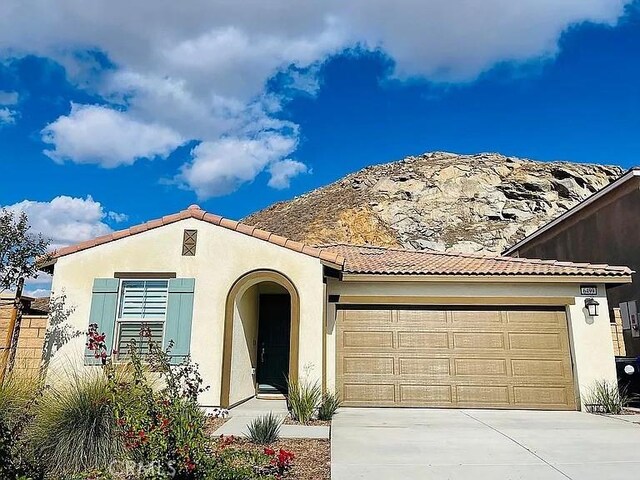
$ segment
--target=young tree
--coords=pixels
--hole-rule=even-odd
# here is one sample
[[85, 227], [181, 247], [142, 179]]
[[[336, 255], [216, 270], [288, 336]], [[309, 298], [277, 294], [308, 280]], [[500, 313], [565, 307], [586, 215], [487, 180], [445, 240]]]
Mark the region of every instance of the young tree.
[[11, 290], [17, 287], [20, 279], [36, 278], [38, 271], [37, 261], [46, 258], [49, 241], [40, 234], [31, 233], [27, 215], [23, 213], [17, 214], [3, 208], [0, 212], [0, 293], [6, 290]]
[[19, 336], [22, 313], [21, 295], [25, 279], [34, 278], [38, 276], [38, 263], [48, 257], [47, 250], [50, 242], [41, 235], [30, 232], [30, 228], [27, 216], [24, 212], [17, 214], [3, 208], [0, 212], [0, 293], [15, 288], [16, 292], [12, 302], [14, 309], [8, 326], [6, 346], [0, 358], [0, 382], [4, 379], [7, 369], [11, 370], [15, 357], [15, 350]]

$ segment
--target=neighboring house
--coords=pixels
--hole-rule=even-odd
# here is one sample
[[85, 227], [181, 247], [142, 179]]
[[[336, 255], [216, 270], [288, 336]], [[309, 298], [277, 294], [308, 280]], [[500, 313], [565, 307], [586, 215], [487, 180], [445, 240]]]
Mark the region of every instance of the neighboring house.
[[[338, 391], [346, 406], [423, 406], [555, 409], [580, 409], [581, 397], [596, 380], [616, 378], [604, 285], [630, 283], [629, 268], [518, 259], [339, 245], [310, 246], [205, 212], [195, 205], [182, 212], [60, 250], [46, 268], [53, 273], [53, 290], [66, 292], [68, 305], [76, 307], [68, 322], [84, 331], [89, 323], [98, 323], [110, 345], [122, 353], [144, 324], [158, 342], [174, 341], [174, 358], [190, 355], [199, 365], [205, 383], [211, 387], [199, 399], [204, 406], [233, 405], [258, 395], [280, 394], [286, 390], [286, 379], [316, 381], [327, 391]], [[86, 365], [96, 363], [86, 354], [84, 338], [75, 338], [54, 357], [53, 371], [70, 358], [85, 358]], [[601, 314], [589, 317], [579, 290], [582, 283], [598, 285]]]
[[615, 309], [622, 305], [624, 347], [619, 349], [621, 354], [631, 356], [640, 356], [640, 326], [633, 311], [629, 314], [627, 302], [638, 302], [637, 307], [640, 308], [640, 248], [640, 168], [633, 168], [618, 179], [554, 220], [536, 231], [504, 252], [505, 255], [583, 262], [623, 265], [627, 265], [637, 272], [632, 275], [633, 283], [607, 287], [607, 295], [611, 311], [609, 316], [613, 325], [616, 321]]
[[[49, 297], [36, 298], [22, 295], [22, 318], [14, 365], [15, 370], [35, 375], [39, 373], [43, 352], [49, 307]], [[4, 355], [8, 346], [8, 329], [14, 308], [14, 294], [10, 293], [0, 294], [0, 350]]]

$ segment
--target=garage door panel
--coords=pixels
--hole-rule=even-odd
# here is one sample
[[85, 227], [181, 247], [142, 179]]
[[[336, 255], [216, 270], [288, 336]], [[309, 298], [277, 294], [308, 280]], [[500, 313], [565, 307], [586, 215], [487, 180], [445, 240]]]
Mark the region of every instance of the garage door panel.
[[455, 375], [460, 376], [507, 376], [507, 360], [503, 358], [498, 359], [482, 358], [456, 358], [454, 361], [454, 367]]
[[504, 312], [507, 323], [516, 325], [521, 324], [528, 325], [535, 324], [538, 329], [549, 327], [554, 328], [562, 328], [564, 323], [566, 322], [566, 318], [563, 312], [550, 311], [546, 310], [532, 311], [522, 311], [517, 310]]
[[402, 357], [398, 359], [399, 369], [398, 373], [403, 376], [417, 375], [420, 376], [449, 376], [451, 372], [450, 359], [447, 357], [443, 358], [431, 357], [410, 357], [402, 358]]
[[476, 406], [485, 405], [509, 405], [509, 385], [493, 385], [481, 384], [479, 385], [460, 385], [456, 387], [457, 399], [458, 403], [462, 405]]
[[533, 403], [537, 404], [553, 406], [565, 406], [569, 401], [569, 392], [567, 387], [561, 386], [551, 387], [553, 386], [532, 386], [513, 386], [514, 396], [514, 404], [517, 406], [521, 405], [526, 406]]
[[427, 326], [437, 328], [439, 327], [446, 328], [447, 324], [447, 312], [439, 310], [400, 310], [397, 312], [398, 324], [402, 326], [411, 326], [413, 325], [421, 327]]
[[451, 405], [453, 402], [452, 386], [448, 385], [400, 385], [400, 399], [402, 403], [406, 403], [412, 405], [421, 405], [436, 406]]
[[357, 348], [374, 349], [378, 350], [393, 347], [393, 331], [347, 331], [342, 334], [344, 348]]
[[414, 348], [425, 349], [448, 349], [449, 347], [448, 333], [446, 331], [440, 332], [427, 332], [405, 331], [398, 331], [397, 335], [398, 341], [398, 348], [403, 349], [410, 349]]
[[344, 310], [343, 319], [345, 323], [353, 322], [357, 324], [361, 324], [363, 320], [366, 320], [367, 325], [372, 325], [381, 324], [383, 325], [392, 323], [393, 310]]
[[474, 310], [461, 310], [457, 311], [452, 311], [451, 314], [452, 323], [458, 328], [462, 325], [467, 326], [471, 326], [494, 325], [503, 323], [503, 319], [502, 312], [498, 311]]
[[357, 375], [361, 376], [366, 375], [394, 375], [394, 357], [367, 357], [361, 356], [359, 357], [345, 357], [343, 360], [343, 371], [345, 375]]
[[534, 332], [523, 332], [519, 333], [508, 333], [510, 351], [523, 350], [547, 350], [561, 352], [563, 349], [563, 343], [561, 337], [560, 332], [548, 332], [544, 333]]
[[465, 332], [453, 332], [453, 342], [454, 348], [461, 349], [472, 349], [476, 350], [483, 349], [498, 349], [503, 350], [505, 346], [504, 332], [471, 332], [467, 331]]
[[520, 359], [511, 359], [512, 373], [514, 377], [530, 377], [534, 376], [562, 378], [570, 376], [570, 366], [564, 359], [539, 359], [524, 358]]
[[343, 387], [343, 392], [342, 397], [345, 404], [352, 402], [357, 402], [366, 406], [368, 404], [366, 399], [370, 399], [369, 403], [382, 404], [391, 404], [395, 403], [395, 385], [392, 383], [383, 384], [385, 383], [376, 384], [372, 383], [363, 384], [345, 383]]
[[[418, 309], [360, 310], [339, 310], [337, 333], [337, 386], [346, 406], [408, 406], [561, 409], [575, 409], [576, 405], [566, 319], [563, 311], [526, 309], [502, 310], [445, 309], [436, 310], [432, 307], [423, 311]], [[426, 322], [419, 323], [422, 314]]]

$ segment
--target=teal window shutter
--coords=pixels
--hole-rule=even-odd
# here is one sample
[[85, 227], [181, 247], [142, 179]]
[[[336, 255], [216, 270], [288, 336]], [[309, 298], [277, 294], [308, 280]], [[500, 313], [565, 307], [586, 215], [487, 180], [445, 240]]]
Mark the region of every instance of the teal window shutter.
[[190, 354], [191, 330], [193, 313], [193, 307], [195, 280], [194, 278], [177, 278], [169, 280], [168, 291], [168, 298], [164, 341], [165, 349], [172, 340], [173, 344], [171, 351], [171, 360], [173, 364], [180, 363], [186, 356]]
[[[115, 278], [96, 278], [93, 285], [91, 305], [89, 319], [89, 324], [97, 323], [99, 332], [104, 332], [106, 335], [105, 341], [108, 353], [112, 351], [115, 332], [115, 324], [117, 309], [117, 300], [119, 284], [119, 279]], [[101, 360], [94, 357], [94, 353], [85, 348], [85, 365], [101, 365]]]

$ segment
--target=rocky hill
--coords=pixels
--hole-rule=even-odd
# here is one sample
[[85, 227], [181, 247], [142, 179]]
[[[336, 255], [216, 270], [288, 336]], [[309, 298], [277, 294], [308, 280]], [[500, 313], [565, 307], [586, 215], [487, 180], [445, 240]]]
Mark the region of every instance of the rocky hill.
[[460, 155], [443, 152], [433, 152], [391, 163], [368, 167], [331, 184], [285, 202], [277, 203], [246, 218], [245, 222], [294, 239], [312, 244], [343, 242], [447, 251], [498, 253], [608, 184], [623, 172], [619, 167], [565, 162], [541, 162], [488, 153], [469, 155]]

